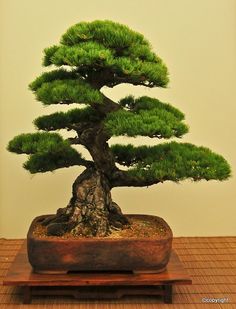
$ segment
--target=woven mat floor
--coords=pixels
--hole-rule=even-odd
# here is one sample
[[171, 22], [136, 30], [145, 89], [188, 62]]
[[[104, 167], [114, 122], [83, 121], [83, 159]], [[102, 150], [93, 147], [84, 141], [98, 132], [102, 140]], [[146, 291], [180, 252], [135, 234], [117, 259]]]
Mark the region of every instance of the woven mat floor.
[[[0, 239], [0, 309], [9, 309], [13, 308], [26, 309], [30, 308], [35, 309], [100, 309], [161, 309], [169, 307], [175, 309], [215, 308], [236, 309], [236, 237], [181, 237], [173, 239], [173, 247], [176, 251], [192, 279], [192, 285], [186, 285], [174, 286], [173, 291], [173, 305], [163, 304], [161, 298], [152, 296], [132, 297], [125, 297], [119, 300], [79, 300], [72, 297], [55, 296], [34, 296], [31, 305], [22, 305], [21, 288], [2, 286], [2, 281], [15, 256], [22, 244], [24, 240], [6, 239]], [[209, 304], [203, 302], [203, 298], [221, 299], [222, 303]]]

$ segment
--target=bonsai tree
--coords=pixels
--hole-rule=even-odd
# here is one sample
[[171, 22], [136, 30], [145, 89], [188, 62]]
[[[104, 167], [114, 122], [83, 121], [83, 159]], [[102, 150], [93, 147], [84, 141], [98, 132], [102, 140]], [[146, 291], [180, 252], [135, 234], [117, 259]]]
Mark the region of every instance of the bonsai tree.
[[[109, 146], [108, 141], [114, 136], [146, 136], [150, 138], [161, 139], [180, 138], [188, 132], [188, 127], [184, 122], [184, 114], [176, 108], [155, 98], [144, 96], [137, 98], [130, 95], [116, 102], [109, 98], [100, 90], [104, 87], [112, 87], [124, 83], [152, 88], [157, 87], [166, 87], [168, 80], [168, 71], [164, 63], [153, 51], [148, 41], [140, 34], [119, 23], [98, 20], [93, 22], [81, 22], [68, 29], [61, 39], [59, 45], [55, 45], [44, 50], [43, 65], [59, 67], [39, 76], [29, 86], [38, 100], [45, 105], [78, 103], [78, 108], [70, 109], [66, 112], [58, 112], [35, 119], [34, 123], [39, 132], [18, 135], [9, 142], [8, 150], [20, 154], [28, 154], [29, 158], [23, 167], [31, 173], [41, 173], [75, 165], [86, 167], [73, 183], [72, 196], [67, 207], [58, 209], [56, 214], [48, 217], [41, 223], [47, 227], [47, 234], [60, 236], [67, 232], [77, 235], [92, 236], [105, 236], [110, 234], [113, 229], [122, 229], [129, 224], [128, 219], [123, 215], [119, 206], [112, 200], [111, 191], [113, 187], [133, 186], [138, 187], [149, 186], [167, 181], [177, 182], [189, 178], [195, 181], [204, 180], [224, 180], [230, 176], [230, 167], [224, 158], [208, 149], [187, 143], [168, 142], [150, 146], [117, 145]], [[86, 159], [75, 149], [78, 144], [84, 146], [91, 155], [91, 160]], [[57, 133], [50, 133], [64, 128], [71, 132], [71, 138], [65, 139]]]

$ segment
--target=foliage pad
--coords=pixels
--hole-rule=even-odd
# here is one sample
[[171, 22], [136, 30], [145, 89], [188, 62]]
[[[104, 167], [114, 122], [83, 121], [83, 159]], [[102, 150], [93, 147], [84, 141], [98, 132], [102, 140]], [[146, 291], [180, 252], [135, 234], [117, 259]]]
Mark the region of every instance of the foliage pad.
[[230, 173], [230, 168], [226, 160], [221, 156], [212, 152], [210, 149], [204, 147], [200, 147], [187, 143], [180, 143], [172, 142], [150, 147], [146, 146], [135, 147], [131, 144], [127, 145], [113, 145], [112, 150], [115, 156], [117, 162], [125, 166], [131, 167], [128, 172], [131, 176], [150, 181], [150, 180], [162, 182], [166, 180], [178, 181], [190, 178], [195, 181], [203, 179], [207, 180], [214, 179], [223, 180], [229, 177]]
[[70, 145], [66, 140], [65, 142], [60, 135], [55, 133], [51, 134], [47, 133], [36, 133], [32, 134], [23, 134], [19, 135], [9, 142], [8, 150], [20, 154], [24, 153], [30, 155], [28, 161], [24, 164], [24, 168], [28, 170], [32, 173], [52, 171], [58, 168], [71, 166], [78, 165], [83, 162], [81, 155], [74, 149]]

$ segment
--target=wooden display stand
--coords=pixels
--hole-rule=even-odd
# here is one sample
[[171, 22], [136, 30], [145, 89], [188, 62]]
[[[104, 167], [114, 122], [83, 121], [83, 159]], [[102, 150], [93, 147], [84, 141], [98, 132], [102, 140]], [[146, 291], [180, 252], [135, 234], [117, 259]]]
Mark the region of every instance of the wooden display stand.
[[173, 250], [166, 271], [159, 273], [143, 273], [121, 272], [73, 272], [66, 274], [59, 274], [55, 275], [49, 274], [40, 274], [34, 273], [28, 261], [26, 247], [26, 241], [19, 251], [8, 272], [3, 282], [3, 285], [14, 286], [23, 286], [23, 304], [29, 304], [33, 295], [71, 295], [77, 298], [100, 299], [108, 298], [112, 299], [116, 298], [120, 298], [125, 295], [162, 295], [165, 303], [172, 303], [172, 287], [176, 284], [192, 284], [191, 279], [186, 272], [176, 253]]

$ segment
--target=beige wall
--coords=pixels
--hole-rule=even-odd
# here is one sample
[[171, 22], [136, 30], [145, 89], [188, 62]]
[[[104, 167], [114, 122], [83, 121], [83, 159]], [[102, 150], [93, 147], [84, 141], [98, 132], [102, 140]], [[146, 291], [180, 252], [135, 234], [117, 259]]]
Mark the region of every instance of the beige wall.
[[[123, 23], [142, 33], [151, 41], [154, 48], [164, 60], [169, 69], [171, 81], [167, 89], [149, 89], [125, 85], [103, 90], [115, 100], [128, 94], [153, 96], [170, 103], [185, 112], [187, 122], [190, 126], [190, 132], [183, 141], [206, 146], [223, 155], [230, 163], [235, 174], [236, 140], [236, 107], [236, 0], [148, 0], [144, 1], [110, 0], [68, 0], [64, 1], [52, 0], [0, 0], [1, 43], [0, 47], [1, 57], [1, 122], [1, 168], [0, 172], [1, 232], [0, 237], [13, 238], [25, 237], [29, 224], [35, 216], [54, 212], [57, 208], [65, 206], [70, 197], [71, 185], [75, 177], [82, 169], [75, 167], [59, 170], [53, 173], [40, 174], [32, 176], [21, 167], [26, 157], [9, 153], [5, 149], [7, 142], [14, 136], [21, 133], [34, 131], [32, 120], [40, 115], [47, 114], [57, 110], [57, 106], [43, 108], [27, 88], [28, 83], [41, 73], [42, 49], [58, 42], [60, 36], [69, 26], [81, 21], [91, 21], [95, 19], [109, 19]], [[113, 197], [126, 213], [140, 213], [155, 214], [164, 217], [171, 226], [176, 236], [213, 235], [236, 235], [236, 203], [235, 176], [229, 180], [221, 183], [216, 181], [195, 183], [186, 181], [179, 185], [168, 182], [148, 188], [118, 188], [113, 190]], [[134, 143], [139, 144], [151, 141], [141, 137]], [[133, 142], [133, 139], [118, 138], [123, 142]]]

